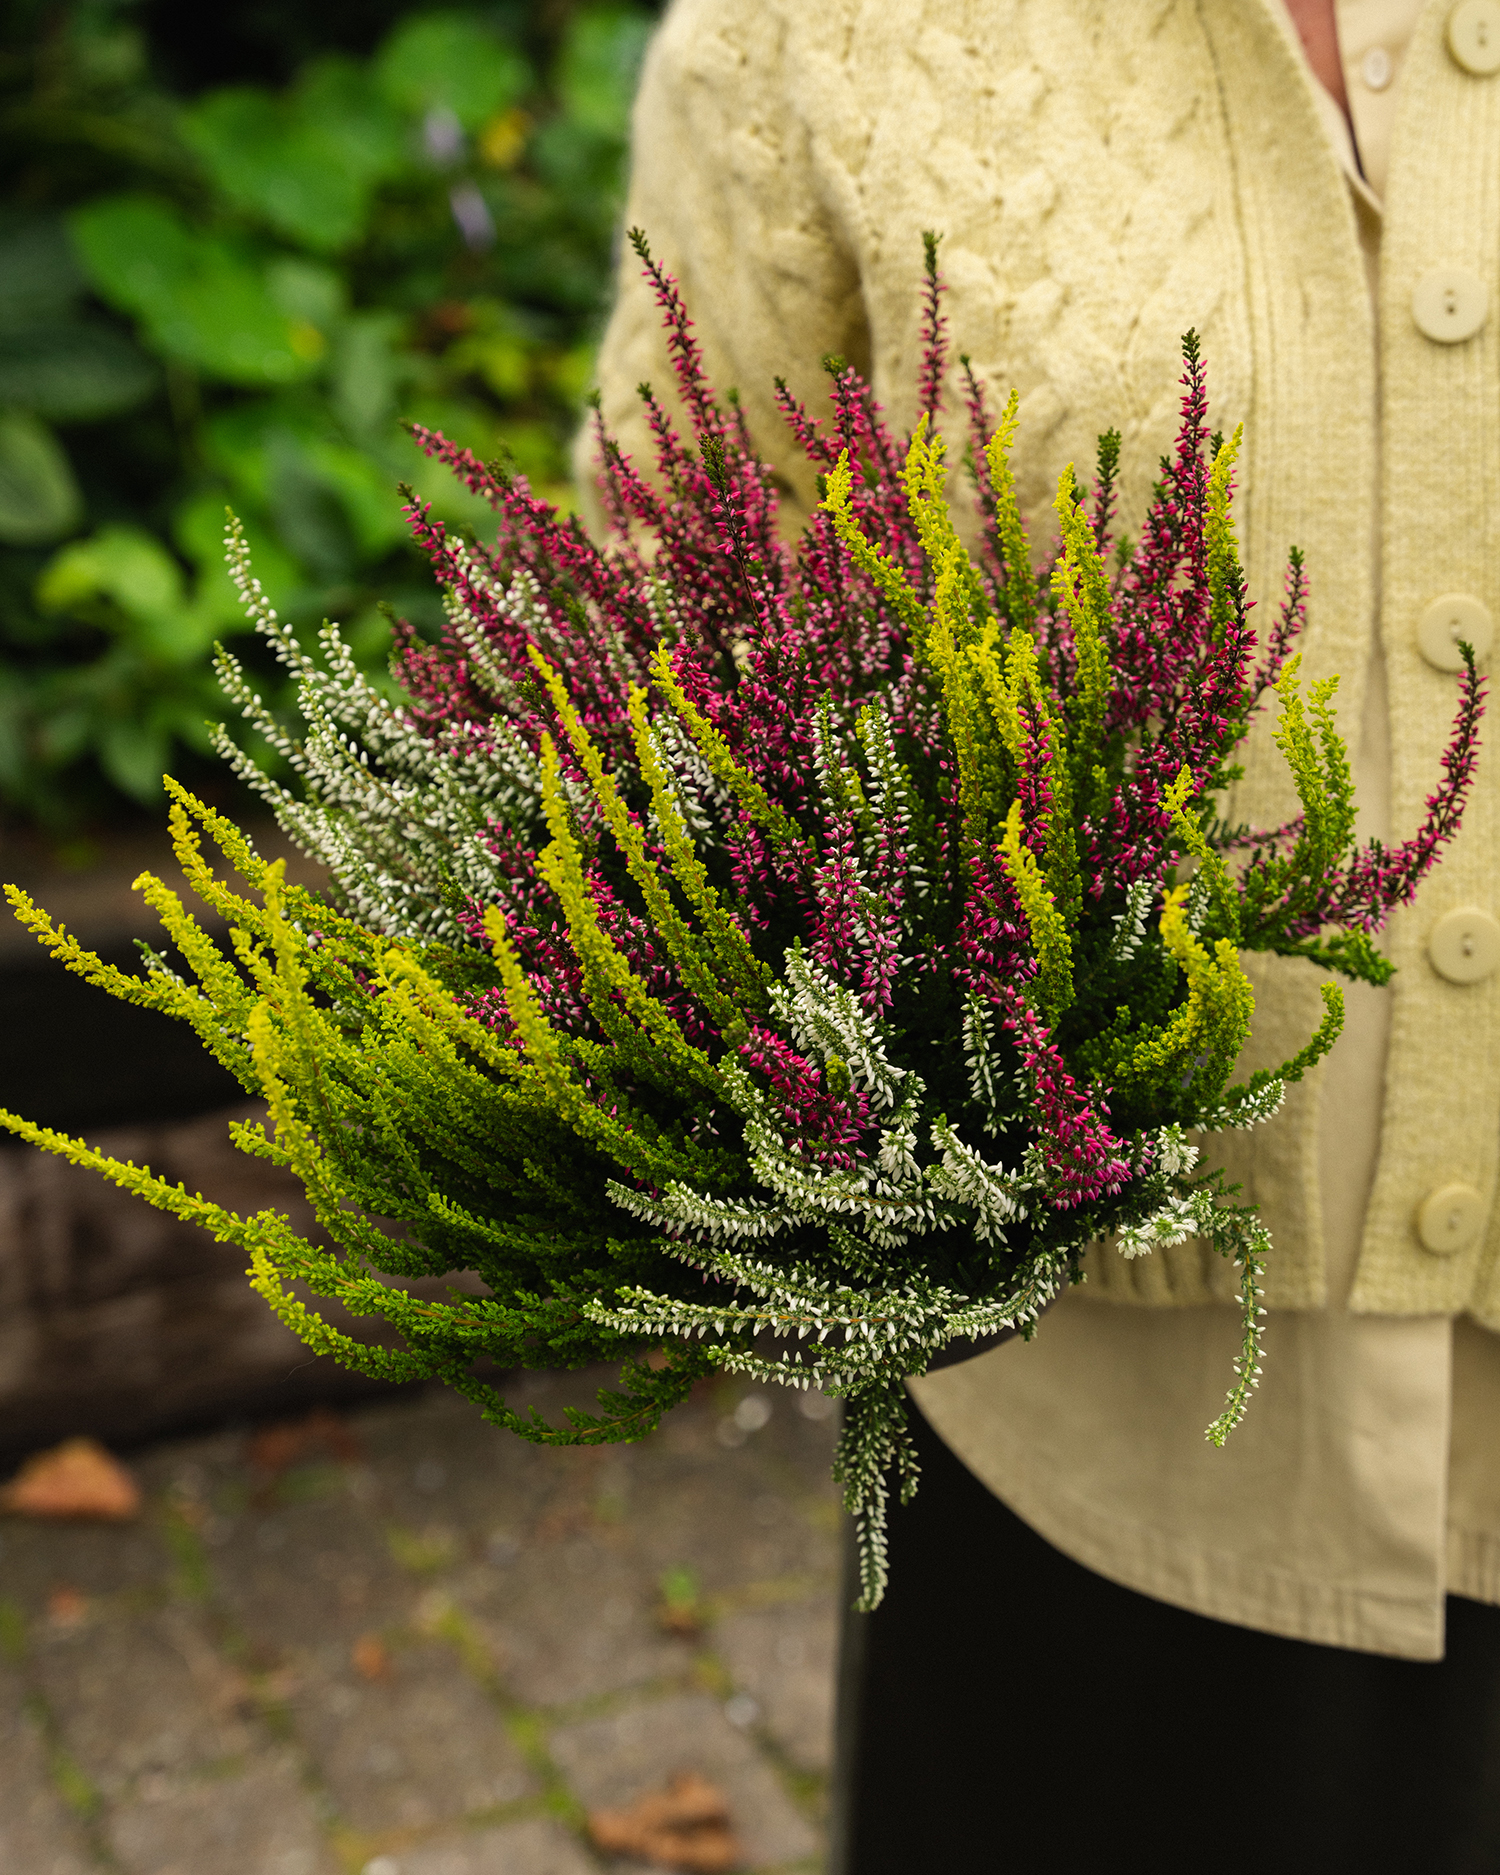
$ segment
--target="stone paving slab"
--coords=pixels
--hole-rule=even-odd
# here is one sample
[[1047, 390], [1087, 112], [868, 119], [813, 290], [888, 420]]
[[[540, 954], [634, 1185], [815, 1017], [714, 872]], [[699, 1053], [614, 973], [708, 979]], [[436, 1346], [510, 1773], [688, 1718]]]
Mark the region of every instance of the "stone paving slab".
[[802, 1600], [782, 1606], [743, 1610], [729, 1615], [714, 1627], [714, 1646], [735, 1686], [758, 1706], [757, 1720], [799, 1770], [827, 1774], [831, 1764], [833, 1744], [829, 1689], [835, 1677], [836, 1632], [823, 1605]]
[[338, 1866], [288, 1753], [279, 1753], [245, 1768], [242, 1773], [197, 1780], [161, 1780], [109, 1819], [108, 1838], [122, 1868], [132, 1875], [207, 1875], [208, 1871], [243, 1871], [257, 1875], [337, 1875]]
[[501, 1828], [477, 1830], [461, 1836], [432, 1841], [401, 1855], [382, 1855], [367, 1863], [361, 1875], [596, 1875], [598, 1865], [573, 1836], [558, 1824], [536, 1820]]
[[26, 1692], [21, 1676], [0, 1667], [0, 1870], [7, 1875], [89, 1875], [94, 1866], [86, 1836], [48, 1775], [47, 1756], [40, 1729], [26, 1710]]
[[[542, 1707], [565, 1706], [685, 1674], [692, 1667], [692, 1645], [662, 1632], [655, 1618], [655, 1576], [635, 1559], [611, 1547], [609, 1532], [602, 1540], [580, 1535], [544, 1545], [506, 1565], [467, 1572], [455, 1586], [455, 1603], [470, 1616], [505, 1683], [525, 1702]], [[575, 1608], [585, 1599], [591, 1609], [590, 1621], [579, 1623]]]
[[294, 1726], [321, 1770], [323, 1782], [339, 1813], [356, 1830], [367, 1832], [428, 1826], [511, 1803], [538, 1792], [538, 1781], [505, 1731], [494, 1701], [470, 1675], [456, 1671], [451, 1649], [438, 1641], [390, 1652], [390, 1665], [373, 1683], [349, 1668], [329, 1675], [309, 1674], [305, 1690], [290, 1702]]
[[[432, 1390], [348, 1411], [327, 1435], [257, 1443], [250, 1428], [167, 1442], [128, 1456], [147, 1503], [138, 1523], [108, 1528], [0, 1521], [0, 1875], [589, 1875], [605, 1867], [583, 1827], [589, 1807], [624, 1805], [689, 1768], [725, 1789], [750, 1871], [816, 1871], [820, 1862], [836, 1622], [838, 1510], [827, 1473], [836, 1428], [825, 1401], [724, 1383], [704, 1387], [647, 1442], [598, 1450], [536, 1448], [485, 1426], [465, 1402]], [[612, 1374], [519, 1378], [508, 1396], [555, 1419]], [[664, 1621], [663, 1578], [669, 1573], [680, 1608]]]
[[245, 1708], [246, 1689], [242, 1675], [223, 1658], [191, 1609], [170, 1606], [140, 1613], [120, 1613], [112, 1618], [95, 1606], [74, 1625], [46, 1634], [33, 1651], [34, 1682], [51, 1711], [60, 1715], [69, 1751], [94, 1788], [109, 1801], [130, 1794], [144, 1781], [205, 1771], [243, 1759], [255, 1741]]
[[721, 1703], [703, 1694], [658, 1700], [557, 1731], [551, 1739], [552, 1754], [586, 1808], [618, 1808], [679, 1770], [698, 1770], [728, 1796], [736, 1834], [752, 1867], [768, 1867], [805, 1860], [816, 1852], [817, 1837], [752, 1742], [729, 1720]]

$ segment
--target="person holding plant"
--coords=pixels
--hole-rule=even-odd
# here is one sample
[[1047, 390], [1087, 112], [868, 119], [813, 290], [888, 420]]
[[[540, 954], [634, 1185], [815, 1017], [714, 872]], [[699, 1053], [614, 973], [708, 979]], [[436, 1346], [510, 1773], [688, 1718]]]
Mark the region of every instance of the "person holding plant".
[[[1391, 986], [1349, 985], [1346, 1037], [1268, 1126], [1217, 1153], [1268, 1221], [1276, 1248], [1265, 1283], [1274, 1374], [1222, 1452], [1200, 1436], [1237, 1333], [1227, 1267], [1192, 1241], [1126, 1262], [1102, 1244], [1039, 1334], [913, 1383], [924, 1418], [922, 1495], [893, 1519], [891, 1594], [846, 1631], [836, 1861], [850, 1875], [940, 1867], [1115, 1868], [1149, 1842], [1154, 1867], [1481, 1869], [1500, 1862], [1500, 1773], [1486, 1742], [1500, 1688], [1500, 1222], [1493, 1205], [1500, 1122], [1500, 774], [1484, 760], [1463, 832], [1385, 940], [1398, 971]], [[1201, 333], [1219, 428], [1245, 421], [1240, 495], [1252, 592], [1271, 593], [1289, 544], [1303, 550], [1309, 596], [1304, 662], [1315, 677], [1336, 673], [1368, 837], [1415, 823], [1434, 787], [1465, 641], [1483, 663], [1500, 599], [1493, 516], [1500, 493], [1500, 217], [1491, 182], [1500, 133], [1500, 0], [1228, 0], [1105, 7], [1080, 0], [824, 6], [677, 0], [651, 49], [638, 102], [629, 211], [693, 307], [711, 380], [735, 387], [752, 435], [779, 475], [789, 517], [821, 497], [777, 405], [776, 374], [806, 403], [820, 392], [807, 360], [831, 353], [869, 374], [898, 435], [915, 427], [921, 329], [911, 266], [923, 229], [939, 229], [950, 322], [989, 393], [1021, 392], [1017, 493], [1037, 524], [1065, 463], [1090, 463], [1101, 420], [1123, 429], [1122, 526], [1138, 527], [1176, 418], [1180, 333]], [[603, 418], [630, 455], [650, 453], [636, 386], [671, 384], [650, 287], [627, 265], [599, 361]], [[1249, 1067], [1286, 1058], [1316, 1024], [1317, 974], [1297, 960], [1260, 957]], [[1228, 823], [1275, 829], [1297, 812], [1263, 723], [1223, 812]], [[963, 403], [956, 370], [943, 390], [950, 417]]]

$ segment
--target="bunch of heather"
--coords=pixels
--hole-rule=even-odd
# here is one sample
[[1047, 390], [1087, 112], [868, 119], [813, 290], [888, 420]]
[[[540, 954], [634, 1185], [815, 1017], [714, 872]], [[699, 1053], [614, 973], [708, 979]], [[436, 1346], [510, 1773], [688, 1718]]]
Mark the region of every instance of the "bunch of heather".
[[[780, 411], [819, 473], [819, 505], [795, 546], [778, 533], [776, 490], [732, 399], [714, 395], [678, 291], [632, 236], [660, 299], [688, 438], [642, 386], [657, 456], [649, 476], [597, 429], [609, 537], [601, 546], [506, 470], [417, 432], [497, 513], [493, 545], [456, 538], [413, 502], [412, 523], [447, 594], [448, 635], [435, 647], [398, 637], [398, 702], [367, 684], [332, 626], [315, 661], [266, 606], [234, 523], [228, 553], [251, 615], [299, 680], [306, 733], [289, 735], [221, 652], [224, 687], [302, 779], [295, 794], [270, 780], [221, 732], [223, 752], [337, 882], [337, 905], [286, 885], [232, 826], [175, 788], [174, 839], [193, 889], [230, 926], [231, 961], [157, 880], [142, 881], [191, 976], [153, 954], [141, 979], [105, 967], [12, 889], [19, 915], [72, 967], [113, 992], [184, 1019], [271, 1112], [235, 1138], [303, 1179], [324, 1234], [314, 1245], [271, 1212], [243, 1219], [18, 1118], [5, 1123], [249, 1250], [255, 1287], [310, 1344], [378, 1375], [442, 1377], [522, 1436], [555, 1443], [635, 1438], [714, 1368], [833, 1393], [846, 1403], [837, 1467], [859, 1534], [864, 1606], [880, 1599], [888, 1487], [915, 1488], [903, 1382], [947, 1349], [1034, 1322], [1097, 1237], [1133, 1258], [1196, 1233], [1239, 1265], [1245, 1337], [1215, 1442], [1238, 1422], [1257, 1378], [1265, 1229], [1199, 1161], [1188, 1134], [1260, 1124], [1339, 1034], [1342, 997], [1329, 981], [1321, 1027], [1278, 1069], [1232, 1080], [1254, 1007], [1240, 953], [1261, 948], [1377, 983], [1390, 973], [1370, 938], [1453, 835], [1474, 770], [1482, 688], [1469, 661], [1443, 781], [1415, 838], [1394, 849], [1355, 845], [1353, 787], [1328, 680], [1302, 696], [1294, 648], [1307, 600], [1299, 556], [1264, 646], [1251, 631], [1230, 500], [1239, 435], [1211, 438], [1198, 342], [1185, 339], [1180, 428], [1135, 547], [1113, 540], [1118, 436], [1102, 437], [1092, 489], [1062, 474], [1055, 550], [1038, 574], [1009, 471], [1018, 400], [993, 421], [965, 360], [965, 456], [980, 526], [970, 542], [954, 526], [939, 401], [949, 364], [934, 241], [929, 238], [921, 420], [901, 446], [856, 372], [829, 359], [830, 412], [816, 418], [779, 386]], [[1269, 701], [1302, 812], [1279, 830], [1225, 827], [1214, 808], [1256, 711]], [[621, 1388], [559, 1428], [511, 1410], [488, 1373], [624, 1356]], [[396, 1326], [400, 1349], [365, 1346], [306, 1307], [292, 1283]], [[485, 1292], [419, 1301], [399, 1279], [477, 1271]], [[260, 901], [219, 880], [199, 849], [203, 827]]]

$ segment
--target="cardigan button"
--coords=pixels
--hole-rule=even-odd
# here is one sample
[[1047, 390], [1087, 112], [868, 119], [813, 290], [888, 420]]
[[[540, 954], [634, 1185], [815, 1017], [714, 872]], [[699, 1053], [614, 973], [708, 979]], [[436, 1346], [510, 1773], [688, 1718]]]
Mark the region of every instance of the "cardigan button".
[[1454, 984], [1473, 984], [1485, 980], [1500, 967], [1500, 924], [1479, 908], [1466, 907], [1447, 912], [1434, 926], [1428, 938], [1428, 954], [1431, 965], [1443, 977]]
[[1460, 0], [1448, 16], [1446, 38], [1450, 55], [1461, 68], [1475, 76], [1490, 76], [1500, 69], [1500, 0]]
[[1478, 1191], [1468, 1184], [1452, 1183], [1434, 1190], [1421, 1205], [1417, 1218], [1418, 1235], [1423, 1247], [1434, 1255], [1448, 1255], [1464, 1249], [1477, 1237], [1483, 1221], [1483, 1202]]
[[1450, 593], [1436, 598], [1425, 608], [1417, 628], [1418, 647], [1425, 660], [1439, 670], [1456, 672], [1464, 667], [1458, 648], [1460, 640], [1468, 641], [1474, 651], [1476, 663], [1482, 665], [1487, 657], [1494, 638], [1494, 622], [1489, 607], [1470, 594]]
[[1484, 324], [1487, 311], [1487, 291], [1483, 282], [1472, 272], [1458, 266], [1441, 266], [1428, 272], [1415, 284], [1411, 304], [1415, 323], [1425, 336], [1437, 343], [1456, 344], [1471, 338]]
[[1367, 51], [1359, 65], [1360, 76], [1365, 86], [1372, 91], [1382, 91], [1389, 85], [1394, 75], [1394, 64], [1388, 51], [1382, 46], [1376, 45]]

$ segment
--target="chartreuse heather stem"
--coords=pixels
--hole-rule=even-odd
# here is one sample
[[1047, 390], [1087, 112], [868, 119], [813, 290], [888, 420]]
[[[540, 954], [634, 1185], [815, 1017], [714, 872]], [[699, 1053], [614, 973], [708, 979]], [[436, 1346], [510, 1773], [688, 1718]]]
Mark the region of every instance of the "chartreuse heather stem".
[[536, 1064], [556, 1114], [582, 1139], [608, 1155], [635, 1177], [655, 1185], [684, 1176], [683, 1158], [658, 1138], [656, 1129], [644, 1114], [617, 1100], [608, 1112], [575, 1075], [568, 1056], [586, 1060], [591, 1052], [596, 1076], [608, 1070], [603, 1051], [592, 1051], [556, 1030], [541, 1008], [537, 996], [510, 943], [501, 911], [491, 906], [485, 917], [485, 929], [501, 977], [510, 1017], [528, 1057]]
[[531, 647], [532, 662], [546, 684], [559, 719], [603, 813], [607, 827], [624, 855], [629, 873], [641, 891], [652, 920], [681, 975], [685, 986], [700, 999], [722, 1035], [736, 1047], [749, 1033], [742, 1006], [722, 992], [714, 965], [702, 942], [681, 917], [646, 849], [643, 831], [633, 819], [567, 693], [559, 674], [538, 649]]
[[869, 541], [853, 517], [851, 496], [853, 472], [847, 448], [825, 478], [825, 494], [821, 506], [830, 516], [836, 534], [853, 561], [883, 595], [907, 631], [913, 651], [920, 656], [924, 651], [927, 628], [927, 612], [919, 595], [914, 591], [905, 572], [893, 559]]
[[1301, 653], [1290, 658], [1274, 685], [1282, 709], [1273, 739], [1289, 765], [1303, 810], [1303, 825], [1291, 857], [1283, 863], [1289, 881], [1313, 870], [1320, 874], [1335, 864], [1352, 843], [1354, 823], [1353, 782], [1345, 748], [1337, 734], [1331, 706], [1339, 681], [1335, 675], [1313, 684], [1305, 707], [1300, 692]]
[[1232, 511], [1232, 478], [1243, 437], [1242, 423], [1220, 447], [1210, 471], [1204, 528], [1206, 568], [1210, 602], [1210, 621], [1215, 643], [1221, 642], [1226, 631], [1236, 618], [1243, 594], [1243, 579], [1237, 549], [1237, 540]]
[[1240, 936], [1239, 898], [1222, 856], [1211, 848], [1198, 820], [1186, 811], [1196, 792], [1192, 770], [1185, 765], [1163, 795], [1162, 806], [1185, 850], [1198, 863], [1193, 886], [1200, 887], [1210, 900], [1223, 934], [1238, 943]]
[[642, 775], [651, 789], [653, 808], [671, 872], [696, 912], [713, 951], [717, 965], [736, 992], [742, 1009], [755, 1018], [767, 1012], [766, 988], [773, 979], [769, 966], [756, 957], [741, 927], [725, 909], [690, 838], [671, 779], [660, 758], [647, 714], [647, 691], [635, 686], [629, 694], [629, 714]]
[[1047, 886], [1034, 855], [1023, 840], [1019, 802], [1011, 803], [1000, 848], [1002, 860], [1026, 917], [1038, 961], [1036, 984], [1040, 999], [1049, 1021], [1054, 1022], [1073, 1003], [1072, 946], [1067, 924]]
[[969, 657], [972, 626], [965, 598], [967, 586], [960, 567], [965, 563], [962, 547], [954, 542], [938, 569], [935, 596], [925, 650], [926, 659], [940, 680], [947, 729], [955, 752], [965, 839], [972, 852], [988, 844], [992, 829], [1003, 822], [1010, 795], [1011, 766], [999, 760], [998, 735], [983, 704], [983, 685]]
[[627, 1057], [627, 1066], [653, 1080], [693, 1082], [722, 1099], [722, 1084], [706, 1055], [687, 1042], [676, 1019], [644, 986], [621, 951], [603, 930], [585, 875], [582, 858], [569, 824], [556, 749], [548, 737], [543, 743], [543, 799], [552, 842], [539, 858], [542, 873], [556, 896], [566, 919], [570, 941], [583, 967], [591, 1007], [598, 1023]]
[[732, 794], [749, 818], [764, 831], [775, 848], [791, 855], [814, 856], [815, 844], [792, 817], [773, 801], [745, 764], [737, 760], [723, 736], [687, 697], [672, 667], [667, 645], [658, 643], [651, 660], [651, 674], [661, 692], [688, 729], [715, 780]]
[[[922, 414], [907, 451], [902, 473], [909, 513], [928, 561], [938, 569], [951, 569], [961, 586], [963, 612], [976, 624], [992, 614], [980, 575], [959, 540], [946, 499], [946, 445], [941, 435], [929, 434], [929, 417]], [[958, 595], [950, 594], [948, 604], [955, 604]]]
[[1030, 547], [1020, 512], [1009, 458], [1018, 425], [1019, 391], [1012, 389], [998, 427], [985, 446], [985, 458], [995, 505], [995, 525], [1004, 562], [1004, 602], [1011, 630], [1035, 631], [1038, 616], [1037, 585], [1030, 558]]
[[1188, 983], [1188, 999], [1153, 1041], [1138, 1045], [1130, 1066], [1137, 1077], [1163, 1070], [1172, 1075], [1186, 1066], [1193, 1080], [1222, 1085], [1248, 1036], [1254, 1005], [1254, 992], [1240, 964], [1236, 945], [1227, 938], [1216, 939], [1211, 954], [1190, 928], [1185, 907], [1191, 887], [1182, 885], [1166, 892], [1159, 927], [1164, 946], [1182, 970]]
[[1054, 505], [1061, 524], [1061, 553], [1053, 573], [1053, 590], [1072, 622], [1077, 684], [1066, 705], [1075, 795], [1092, 812], [1087, 783], [1094, 781], [1106, 712], [1114, 681], [1106, 647], [1114, 625], [1111, 588], [1092, 525], [1081, 501], [1075, 500], [1072, 464], [1061, 475]]

